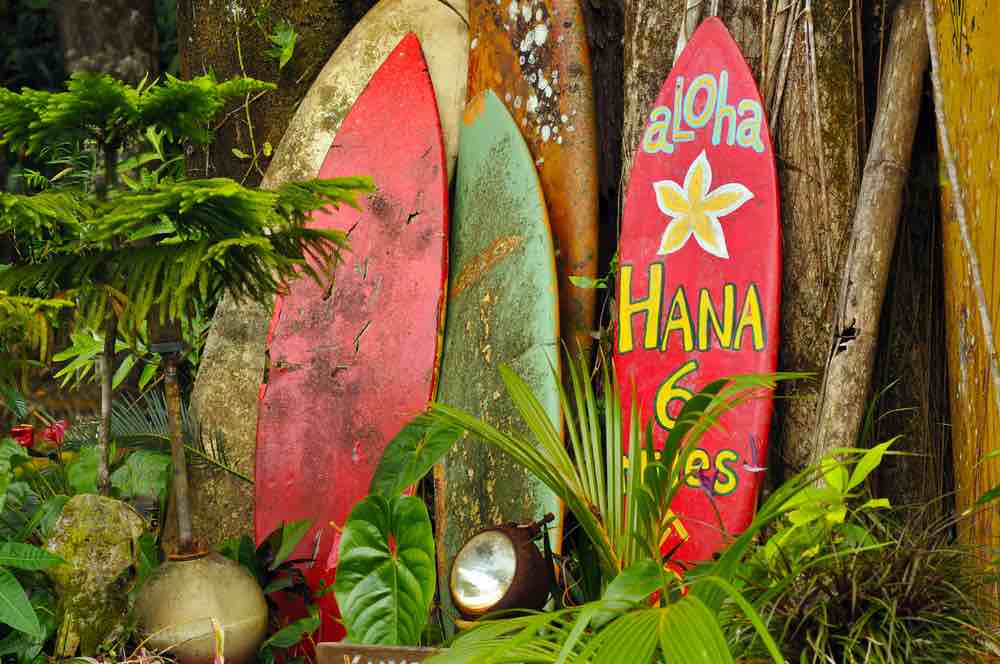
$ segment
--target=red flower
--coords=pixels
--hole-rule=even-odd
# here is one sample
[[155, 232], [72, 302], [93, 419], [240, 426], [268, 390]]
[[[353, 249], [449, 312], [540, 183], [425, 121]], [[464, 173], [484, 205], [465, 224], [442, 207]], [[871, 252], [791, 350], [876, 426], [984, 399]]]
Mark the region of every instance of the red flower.
[[52, 443], [57, 447], [61, 446], [63, 441], [68, 424], [65, 419], [61, 419], [55, 421], [43, 430], [41, 436]]
[[26, 448], [34, 447], [34, 429], [32, 425], [28, 424], [23, 425], [17, 425], [10, 430], [11, 437], [20, 445]]

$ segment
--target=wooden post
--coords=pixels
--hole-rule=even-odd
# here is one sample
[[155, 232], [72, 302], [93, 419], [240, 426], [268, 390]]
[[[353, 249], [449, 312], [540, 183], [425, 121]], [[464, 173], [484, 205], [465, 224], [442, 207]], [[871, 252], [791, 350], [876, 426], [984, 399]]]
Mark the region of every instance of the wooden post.
[[895, 11], [871, 144], [864, 171], [835, 320], [834, 336], [821, 391], [816, 433], [811, 462], [817, 462], [829, 449], [854, 445], [866, 410], [868, 392], [873, 370], [879, 323], [896, 235], [903, 191], [909, 172], [912, 145], [920, 106], [923, 78], [929, 59], [927, 39], [919, 0], [904, 0]]

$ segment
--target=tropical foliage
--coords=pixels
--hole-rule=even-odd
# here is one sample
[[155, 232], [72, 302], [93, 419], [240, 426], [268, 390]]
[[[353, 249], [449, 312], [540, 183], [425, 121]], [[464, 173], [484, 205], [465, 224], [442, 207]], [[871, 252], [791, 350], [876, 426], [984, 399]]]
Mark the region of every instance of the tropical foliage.
[[[955, 543], [953, 517], [928, 521], [920, 509], [891, 507], [886, 499], [870, 499], [863, 484], [886, 452], [892, 441], [872, 447], [852, 467], [828, 461], [818, 485], [808, 487], [788, 503], [790, 510], [776, 525], [766, 543], [751, 549], [740, 565], [737, 584], [748, 601], [760, 611], [787, 661], [865, 663], [982, 661], [983, 656], [1000, 652], [1000, 641], [992, 627], [1000, 615], [985, 599], [994, 575], [982, 573], [985, 552]], [[725, 617], [733, 650], [751, 659], [765, 652], [754, 630], [738, 611], [725, 611]]]
[[[563, 391], [560, 398], [569, 445], [565, 446], [557, 428], [527, 384], [506, 366], [499, 369], [509, 395], [531, 435], [506, 433], [466, 412], [444, 404], [433, 403], [428, 413], [415, 419], [389, 444], [372, 482], [373, 493], [415, 482], [466, 432], [507, 453], [548, 486], [571, 511], [594, 548], [605, 585], [638, 560], [659, 558], [659, 542], [675, 521], [669, 505], [686, 481], [687, 458], [705, 432], [726, 412], [773, 389], [777, 381], [794, 378], [802, 374], [743, 376], [712, 382], [685, 403], [662, 450], [654, 452], [651, 428], [641, 429], [636, 407], [630, 422], [623, 423], [619, 382], [605, 362], [601, 364], [603, 403], [596, 397], [584, 359], [566, 361], [569, 368], [572, 398]], [[642, 468], [642, 473], [628, 472], [629, 468]], [[626, 447], [626, 439], [641, 443]], [[623, 435], [625, 426], [629, 426], [628, 439]]]
[[0, 288], [15, 296], [53, 298], [74, 303], [77, 325], [92, 329], [93, 341], [104, 341], [99, 357], [102, 386], [101, 485], [104, 490], [107, 474], [105, 467], [115, 355], [119, 335], [141, 336], [149, 323], [177, 325], [195, 311], [204, 310], [224, 291], [236, 297], [264, 301], [291, 279], [305, 275], [322, 282], [327, 280], [346, 240], [343, 233], [305, 227], [311, 212], [325, 206], [353, 205], [356, 193], [371, 188], [365, 177], [287, 183], [273, 191], [251, 190], [229, 179], [185, 180], [183, 146], [207, 143], [213, 138], [208, 124], [229, 100], [274, 87], [246, 77], [218, 83], [210, 75], [184, 81], [169, 76], [163, 81], [132, 86], [103, 75], [77, 73], [62, 93], [24, 89], [18, 94], [0, 87], [0, 143], [31, 155], [73, 146], [77, 157], [52, 178], [37, 173], [32, 181], [38, 190], [29, 194], [0, 194], [0, 237], [8, 237], [18, 251], [19, 261], [0, 270]]

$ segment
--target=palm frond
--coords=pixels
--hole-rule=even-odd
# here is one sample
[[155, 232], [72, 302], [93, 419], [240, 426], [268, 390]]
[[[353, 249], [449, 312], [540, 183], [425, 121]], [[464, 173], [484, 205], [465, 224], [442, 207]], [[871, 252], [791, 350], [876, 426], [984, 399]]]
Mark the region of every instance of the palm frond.
[[[159, 390], [150, 390], [135, 398], [126, 397], [115, 401], [112, 407], [111, 438], [121, 447], [146, 448], [169, 453], [170, 434], [165, 396]], [[206, 436], [188, 408], [182, 404], [181, 425], [185, 449], [189, 454], [188, 463], [194, 466], [216, 468], [252, 484], [253, 480], [234, 466], [228, 456], [224, 439], [219, 436]], [[67, 430], [64, 444], [71, 448], [94, 444], [97, 438], [97, 421], [76, 424]]]
[[661, 453], [654, 453], [652, 423], [642, 432], [634, 396], [627, 440], [623, 435], [620, 385], [613, 369], [603, 357], [600, 369], [604, 387], [604, 405], [599, 404], [590, 379], [585, 358], [570, 359], [564, 364], [569, 367], [573, 401], [561, 387], [561, 403], [569, 443], [568, 447], [527, 383], [508, 368], [501, 367], [501, 376], [514, 405], [531, 435], [524, 436], [507, 433], [459, 409], [435, 402], [429, 414], [447, 425], [468, 431], [486, 443], [502, 450], [531, 472], [565, 503], [594, 547], [605, 584], [638, 560], [660, 557], [659, 545], [675, 518], [669, 508], [677, 494], [687, 483], [687, 456], [697, 447], [702, 436], [720, 421], [723, 415], [750, 399], [759, 398], [772, 391], [778, 381], [799, 378], [805, 374], [785, 373], [733, 377], [710, 383], [685, 403]]

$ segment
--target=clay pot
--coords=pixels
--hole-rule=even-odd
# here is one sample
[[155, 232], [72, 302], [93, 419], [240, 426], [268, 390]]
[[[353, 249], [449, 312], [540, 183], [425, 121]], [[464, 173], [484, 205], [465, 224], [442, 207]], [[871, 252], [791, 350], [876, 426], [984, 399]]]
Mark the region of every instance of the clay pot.
[[212, 621], [213, 617], [224, 631], [224, 654], [227, 664], [251, 664], [266, 635], [268, 623], [268, 610], [264, 596], [254, 577], [240, 565], [215, 553], [165, 562], [142, 587], [134, 609], [141, 638], [147, 638], [146, 647], [159, 651], [169, 651], [183, 664], [212, 664], [215, 653], [215, 642]]

